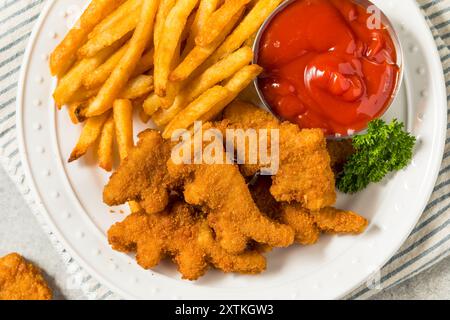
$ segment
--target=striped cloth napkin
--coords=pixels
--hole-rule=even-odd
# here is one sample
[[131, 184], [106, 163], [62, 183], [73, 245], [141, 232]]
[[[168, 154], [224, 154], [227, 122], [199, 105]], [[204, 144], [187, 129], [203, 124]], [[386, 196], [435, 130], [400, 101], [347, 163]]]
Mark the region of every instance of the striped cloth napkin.
[[[0, 0], [0, 162], [21, 191], [30, 207], [49, 235], [53, 243], [67, 265], [68, 271], [74, 278], [82, 279], [79, 284], [88, 298], [97, 299], [108, 299], [119, 298], [81, 269], [58, 242], [51, 232], [43, 223], [39, 213], [30, 197], [19, 154], [15, 120], [16, 108], [15, 104], [19, 73], [26, 46], [34, 24], [38, 18], [45, 2], [44, 0]], [[444, 159], [437, 183], [428, 205], [420, 221], [398, 253], [396, 253], [381, 271], [379, 287], [371, 289], [365, 284], [346, 298], [352, 299], [365, 299], [383, 289], [392, 287], [414, 276], [430, 267], [449, 255], [450, 243], [450, 135], [448, 135]], [[450, 0], [417, 0], [432, 30], [442, 60], [446, 81], [448, 97], [450, 96]]]

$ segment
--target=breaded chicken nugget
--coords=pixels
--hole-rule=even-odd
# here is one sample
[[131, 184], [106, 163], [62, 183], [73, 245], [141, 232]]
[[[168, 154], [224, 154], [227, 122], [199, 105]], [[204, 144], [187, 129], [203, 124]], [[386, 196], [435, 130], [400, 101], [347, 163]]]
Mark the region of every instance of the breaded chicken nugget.
[[[281, 123], [269, 113], [250, 104], [236, 101], [224, 110], [224, 119], [231, 128], [249, 129], [247, 128], [258, 129], [264, 128], [273, 129], [279, 129], [279, 136], [280, 164], [278, 173], [273, 178], [271, 193], [278, 202], [299, 202], [306, 208], [310, 210], [316, 210], [333, 205], [336, 201], [335, 180], [330, 164], [330, 158], [326, 148], [326, 142], [323, 132], [318, 129], [301, 130], [297, 125], [285, 122]], [[261, 167], [253, 165], [243, 165], [240, 170], [247, 176], [255, 174]]]
[[351, 211], [345, 211], [336, 209], [336, 208], [329, 207], [320, 210], [320, 211], [311, 213], [313, 219], [318, 228], [323, 232], [333, 234], [361, 234], [367, 228], [368, 222], [366, 219]]
[[109, 183], [104, 187], [103, 198], [104, 202], [110, 206], [123, 204], [129, 201], [137, 201], [145, 210], [149, 214], [162, 211], [168, 205], [170, 189], [173, 187], [173, 182], [167, 172], [166, 163], [170, 157], [171, 150], [170, 143], [163, 140], [159, 132], [152, 130], [146, 130], [139, 135], [139, 141], [136, 147], [131, 150], [129, 155], [121, 164], [117, 170], [111, 177]]
[[171, 257], [178, 267], [179, 271], [184, 279], [195, 280], [204, 275], [207, 270], [209, 263], [215, 267], [225, 272], [236, 272], [248, 274], [260, 273], [265, 270], [266, 266], [265, 258], [257, 252], [247, 251], [239, 255], [232, 255], [223, 250], [213, 238], [212, 234], [203, 217], [193, 210], [193, 208], [182, 202], [176, 202], [171, 209], [162, 212], [149, 215], [144, 212], [134, 213], [129, 216], [122, 222], [118, 223], [111, 227], [108, 233], [108, 238], [113, 249], [124, 252], [137, 252], [136, 259], [139, 265], [146, 269], [154, 267], [166, 256]]
[[312, 212], [304, 208], [298, 203], [278, 203], [270, 193], [271, 180], [267, 177], [259, 177], [255, 184], [251, 184], [250, 189], [253, 197], [260, 210], [268, 215], [273, 219], [289, 226], [293, 228], [295, 232], [295, 241], [300, 244], [305, 245], [311, 245], [317, 243], [321, 233], [340, 234], [358, 234], [363, 233], [369, 222], [364, 218], [351, 211], [343, 211], [330, 207], [324, 208], [316, 212]]
[[322, 131], [317, 129], [300, 130], [297, 125], [284, 123], [280, 128], [280, 167], [279, 171], [273, 178], [271, 192], [277, 201], [294, 202], [299, 202], [306, 208], [314, 211], [326, 207], [334, 205], [336, 201], [335, 181], [333, 173], [330, 166], [330, 158], [326, 149], [326, 142]]
[[12, 253], [8, 255], [0, 258], [0, 300], [52, 300], [52, 292], [43, 277], [39, 268], [26, 261], [23, 257], [16, 253]]
[[179, 172], [179, 166], [190, 169], [193, 174], [184, 181], [185, 188], [184, 193], [185, 200], [190, 204], [202, 206], [205, 212], [208, 212], [208, 221], [222, 247], [231, 253], [237, 254], [245, 250], [250, 239], [273, 247], [286, 247], [292, 244], [294, 239], [293, 230], [288, 226], [282, 225], [272, 220], [260, 212], [253, 200], [244, 179], [235, 165], [222, 164], [200, 165], [176, 165], [169, 162], [169, 172], [173, 174]]

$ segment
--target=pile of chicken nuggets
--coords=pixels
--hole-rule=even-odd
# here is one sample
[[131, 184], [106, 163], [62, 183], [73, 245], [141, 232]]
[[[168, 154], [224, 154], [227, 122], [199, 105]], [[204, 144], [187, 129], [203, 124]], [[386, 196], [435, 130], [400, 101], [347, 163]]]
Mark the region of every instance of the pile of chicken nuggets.
[[279, 170], [275, 176], [257, 176], [261, 168], [258, 164], [175, 164], [171, 159], [172, 141], [163, 139], [159, 131], [147, 130], [140, 134], [138, 143], [111, 178], [104, 190], [104, 202], [111, 206], [123, 204], [130, 201], [136, 201], [143, 210], [131, 214], [122, 221], [112, 226], [108, 233], [109, 242], [115, 250], [128, 253], [135, 252], [138, 264], [146, 269], [154, 268], [163, 258], [171, 258], [184, 279], [195, 280], [203, 275], [212, 267], [223, 271], [247, 274], [257, 274], [263, 272], [267, 266], [264, 253], [275, 248], [285, 248], [294, 244], [311, 245], [317, 242], [321, 234], [361, 234], [367, 226], [368, 221], [354, 212], [340, 210], [333, 207], [336, 201], [335, 178], [332, 168], [341, 159], [331, 159], [324, 134], [320, 129], [302, 130], [292, 123], [282, 123], [265, 111], [247, 103], [236, 101], [226, 108], [220, 121], [206, 125], [223, 130], [230, 128], [253, 129], [270, 128], [279, 130]]

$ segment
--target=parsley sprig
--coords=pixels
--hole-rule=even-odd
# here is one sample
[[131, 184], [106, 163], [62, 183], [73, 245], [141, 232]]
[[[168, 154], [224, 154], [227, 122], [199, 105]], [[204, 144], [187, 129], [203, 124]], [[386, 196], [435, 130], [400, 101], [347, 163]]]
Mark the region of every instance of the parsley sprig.
[[366, 134], [356, 136], [353, 140], [353, 145], [356, 153], [352, 155], [345, 165], [342, 173], [337, 176], [337, 185], [338, 189], [345, 193], [355, 193], [360, 191], [367, 187], [370, 183], [380, 182], [389, 172], [400, 170], [407, 166], [412, 158], [414, 145], [416, 141], [415, 137], [404, 131], [404, 124], [394, 119], [389, 125], [380, 119], [376, 119], [369, 123], [368, 130]]

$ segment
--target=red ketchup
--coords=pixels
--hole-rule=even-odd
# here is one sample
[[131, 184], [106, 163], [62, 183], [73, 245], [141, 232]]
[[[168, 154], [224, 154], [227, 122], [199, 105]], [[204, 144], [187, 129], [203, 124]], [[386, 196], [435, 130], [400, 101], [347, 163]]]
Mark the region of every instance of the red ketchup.
[[385, 26], [381, 24], [381, 28], [376, 29], [367, 23], [375, 18], [363, 7], [350, 0], [298, 0], [287, 7], [275, 16], [266, 29], [261, 39], [258, 63], [266, 70], [258, 81], [266, 100], [274, 112], [284, 119], [296, 123], [302, 128], [321, 128], [328, 135], [347, 135], [365, 129], [370, 121], [382, 115], [390, 103], [399, 78], [400, 70], [396, 63], [397, 55], [393, 41]]

